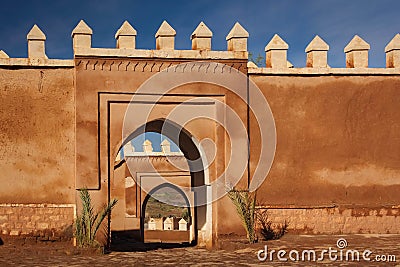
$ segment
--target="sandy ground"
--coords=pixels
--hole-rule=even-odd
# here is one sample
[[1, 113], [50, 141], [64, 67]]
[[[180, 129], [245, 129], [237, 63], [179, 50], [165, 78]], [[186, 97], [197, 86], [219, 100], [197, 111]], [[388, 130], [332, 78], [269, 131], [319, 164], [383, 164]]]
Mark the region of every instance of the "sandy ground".
[[[0, 266], [145, 266], [314, 266], [318, 265], [331, 266], [400, 266], [400, 235], [359, 235], [327, 236], [294, 235], [288, 234], [279, 240], [263, 241], [250, 245], [243, 240], [232, 237], [221, 242], [221, 249], [210, 251], [196, 247], [185, 247], [174, 245], [149, 244], [145, 246], [128, 240], [115, 241], [112, 249], [107, 255], [91, 250], [81, 250], [73, 247], [71, 242], [43, 242], [21, 241], [4, 239], [4, 244], [0, 246]], [[359, 261], [353, 260], [352, 255], [357, 250], [360, 256]], [[308, 257], [310, 250], [315, 251], [316, 256], [315, 262], [312, 254]], [[287, 261], [280, 261], [277, 254], [280, 249], [286, 253], [281, 252], [281, 260]], [[300, 261], [294, 261], [290, 258], [295, 259], [298, 253]], [[329, 258], [329, 248], [331, 248], [331, 255], [332, 259]], [[267, 258], [265, 259], [265, 249], [267, 247]], [[364, 252], [367, 251], [365, 256], [367, 260], [363, 259]], [[376, 259], [387, 259], [380, 262]], [[303, 252], [305, 260], [301, 260]], [[328, 250], [322, 256], [323, 250]], [[350, 253], [347, 260], [346, 253]], [[395, 256], [397, 262], [393, 262]], [[340, 238], [341, 243], [337, 243]], [[259, 260], [258, 253], [262, 261]]]

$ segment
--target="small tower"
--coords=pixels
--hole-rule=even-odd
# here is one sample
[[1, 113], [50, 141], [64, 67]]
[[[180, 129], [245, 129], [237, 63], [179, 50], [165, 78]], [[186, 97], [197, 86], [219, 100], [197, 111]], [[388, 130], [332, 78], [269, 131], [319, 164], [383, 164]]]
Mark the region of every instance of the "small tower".
[[163, 21], [163, 22], [158, 30], [155, 35], [156, 39], [156, 49], [159, 50], [174, 50], [174, 42], [176, 34], [176, 31], [165, 21]]
[[36, 58], [47, 59], [47, 57], [45, 53], [45, 43], [46, 37], [45, 35], [36, 24], [35, 24], [27, 35], [28, 47], [28, 58]]
[[163, 226], [163, 230], [174, 230], [174, 218], [172, 217], [167, 217], [164, 221]]
[[166, 139], [164, 139], [161, 143], [161, 151], [165, 154], [167, 154], [171, 152], [170, 146], [170, 142]]
[[271, 41], [267, 44], [265, 48], [266, 56], [266, 67], [269, 68], [286, 68], [288, 67], [287, 56], [287, 51], [289, 47], [287, 43], [277, 34], [275, 34]]
[[181, 220], [179, 222], [179, 231], [187, 231], [187, 223], [185, 219], [181, 218]]
[[308, 67], [315, 68], [326, 68], [328, 67], [327, 60], [327, 54], [329, 49], [329, 45], [321, 38], [317, 35], [315, 37], [306, 48], [305, 51], [307, 54], [306, 66]]
[[118, 30], [115, 35], [116, 43], [116, 47], [120, 49], [126, 48], [129, 49], [135, 49], [135, 44], [137, 32], [129, 23], [128, 21], [124, 21], [124, 22]]
[[73, 46], [74, 50], [77, 48], [91, 48], [91, 39], [93, 32], [91, 28], [82, 20], [78, 23], [78, 25], [73, 30], [71, 35], [73, 39]]
[[208, 28], [204, 22], [200, 22], [200, 23], [194, 31], [191, 36], [192, 44], [192, 50], [211, 50], [212, 31]]
[[388, 44], [385, 48], [386, 58], [386, 67], [389, 68], [400, 68], [400, 34], [396, 34], [394, 37]]
[[149, 222], [148, 223], [148, 230], [157, 230], [156, 224], [156, 220], [154, 218], [150, 218]]
[[247, 51], [247, 40], [249, 36], [249, 34], [237, 21], [231, 30], [226, 37], [227, 45], [227, 50], [230, 51]]
[[344, 52], [346, 53], [346, 67], [349, 68], [367, 68], [368, 66], [368, 52], [370, 48], [370, 45], [357, 35], [355, 35], [348, 45], [344, 48]]
[[143, 144], [143, 152], [148, 153], [152, 153], [153, 151], [152, 142], [149, 140], [145, 140]]

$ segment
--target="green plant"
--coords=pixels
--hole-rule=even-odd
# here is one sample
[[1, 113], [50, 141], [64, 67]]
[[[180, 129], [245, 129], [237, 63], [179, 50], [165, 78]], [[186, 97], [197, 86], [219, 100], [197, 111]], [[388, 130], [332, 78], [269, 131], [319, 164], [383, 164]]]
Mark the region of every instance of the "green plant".
[[186, 209], [182, 212], [181, 217], [187, 221], [188, 221], [189, 217], [189, 212], [188, 208]]
[[111, 211], [117, 203], [118, 199], [114, 199], [103, 207], [99, 212], [95, 212], [92, 203], [90, 195], [87, 189], [80, 189], [80, 197], [82, 205], [82, 210], [81, 214], [77, 216], [75, 227], [75, 235], [78, 247], [92, 247], [100, 244], [95, 240], [96, 234], [101, 226], [104, 219], [111, 214]]
[[280, 239], [283, 235], [287, 233], [287, 229], [289, 225], [289, 222], [285, 220], [283, 224], [278, 225], [275, 227], [272, 226], [272, 222], [268, 217], [268, 211], [266, 210], [257, 210], [256, 213], [257, 220], [258, 224], [260, 227], [260, 232], [264, 239], [265, 240], [273, 240]]
[[257, 65], [259, 67], [265, 66], [265, 58], [260, 54], [255, 58], [254, 59], [254, 54], [250, 52], [249, 53], [249, 61], [251, 61]]
[[256, 221], [255, 214], [256, 193], [252, 194], [247, 190], [242, 190], [232, 189], [227, 192], [229, 197], [232, 201], [236, 208], [238, 214], [246, 231], [249, 243], [254, 243], [256, 242], [255, 219]]

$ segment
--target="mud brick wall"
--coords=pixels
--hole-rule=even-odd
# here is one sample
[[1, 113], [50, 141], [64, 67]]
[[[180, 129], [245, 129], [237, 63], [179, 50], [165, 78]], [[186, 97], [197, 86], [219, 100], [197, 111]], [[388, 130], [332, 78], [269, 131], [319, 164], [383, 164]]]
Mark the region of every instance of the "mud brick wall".
[[5, 236], [36, 237], [50, 240], [54, 239], [55, 240], [63, 238], [71, 238], [72, 230], [72, 225], [74, 221], [75, 213], [75, 205], [67, 204], [63, 205], [35, 204], [0, 204], [0, 233]]
[[282, 224], [285, 220], [289, 222], [288, 230], [294, 232], [308, 234], [380, 234], [385, 233], [400, 234], [400, 207], [363, 208], [342, 208], [338, 207], [326, 208], [294, 208], [286, 209], [268, 208], [269, 219], [276, 225]]

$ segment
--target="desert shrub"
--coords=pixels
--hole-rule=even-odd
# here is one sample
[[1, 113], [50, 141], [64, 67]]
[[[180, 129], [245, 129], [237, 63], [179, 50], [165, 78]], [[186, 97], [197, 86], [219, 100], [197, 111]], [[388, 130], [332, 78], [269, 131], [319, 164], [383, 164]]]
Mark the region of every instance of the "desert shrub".
[[280, 239], [283, 235], [287, 233], [287, 229], [289, 225], [289, 223], [286, 219], [283, 224], [280, 224], [275, 227], [272, 226], [272, 221], [270, 220], [269, 219], [267, 210], [257, 210], [256, 213], [257, 222], [260, 229], [260, 233], [264, 239], [265, 240], [273, 240]]
[[75, 224], [75, 235], [78, 247], [91, 247], [95, 246], [100, 245], [95, 239], [97, 233], [101, 226], [104, 219], [111, 214], [111, 211], [117, 203], [118, 201], [117, 199], [113, 199], [112, 201], [105, 205], [97, 212], [94, 211], [94, 207], [92, 203], [90, 195], [87, 189], [80, 189], [80, 197], [82, 205], [82, 211], [80, 215], [78, 215]]
[[257, 239], [255, 228], [255, 224], [256, 220], [255, 211], [256, 195], [255, 193], [251, 193], [247, 190], [240, 190], [232, 189], [227, 192], [229, 197], [232, 201], [236, 208], [238, 214], [246, 231], [249, 243], [255, 243]]

